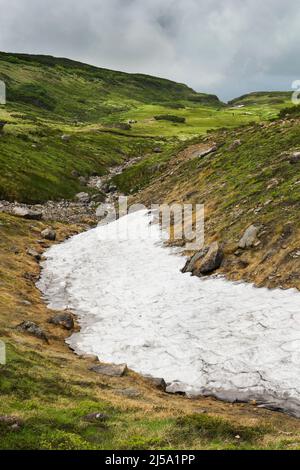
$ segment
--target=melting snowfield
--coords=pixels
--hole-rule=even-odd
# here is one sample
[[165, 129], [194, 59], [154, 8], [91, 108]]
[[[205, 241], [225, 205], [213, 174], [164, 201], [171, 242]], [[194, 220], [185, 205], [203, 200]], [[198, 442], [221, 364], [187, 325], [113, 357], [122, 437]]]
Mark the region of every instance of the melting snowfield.
[[171, 249], [162, 247], [159, 226], [149, 224], [150, 219], [145, 211], [140, 211], [72, 238], [63, 244], [52, 247], [48, 252], [39, 286], [51, 309], [72, 309], [78, 316], [82, 331], [71, 336], [67, 343], [77, 352], [96, 354], [102, 362], [125, 363], [138, 372], [164, 378], [174, 389], [194, 394], [212, 395], [225, 400], [256, 401], [270, 408], [280, 408], [300, 417], [300, 294], [295, 291], [257, 289], [248, 284], [232, 283], [220, 278], [199, 279], [180, 272], [185, 260]]

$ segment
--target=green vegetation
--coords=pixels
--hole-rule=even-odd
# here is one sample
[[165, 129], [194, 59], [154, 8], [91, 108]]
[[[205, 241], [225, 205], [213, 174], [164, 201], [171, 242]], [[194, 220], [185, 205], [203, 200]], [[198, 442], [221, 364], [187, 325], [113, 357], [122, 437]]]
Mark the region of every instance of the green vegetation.
[[[73, 178], [74, 170], [83, 176], [106, 173], [109, 167], [132, 157], [146, 155], [146, 174], [153, 172], [151, 166], [167, 161], [172, 145], [175, 151], [181, 141], [192, 139], [211, 130], [225, 127], [231, 128], [254, 121], [275, 117], [280, 110], [288, 105], [288, 94], [280, 94], [281, 102], [275, 102], [273, 93], [263, 97], [257, 106], [252, 102], [243, 109], [231, 109], [220, 102], [216, 96], [195, 92], [187, 86], [167, 80], [139, 74], [129, 74], [102, 69], [66, 59], [59, 59], [46, 56], [0, 53], [0, 78], [6, 82], [8, 103], [0, 108], [0, 120], [7, 121], [0, 143], [0, 198], [30, 202], [38, 202], [48, 199], [71, 198], [82, 189], [77, 178]], [[151, 151], [158, 145], [162, 147], [163, 152], [159, 159]], [[71, 135], [70, 142], [61, 142], [62, 134]], [[134, 172], [141, 173], [141, 164]], [[129, 184], [123, 185], [129, 190]], [[134, 187], [140, 186], [134, 182]]]
[[176, 123], [185, 123], [186, 119], [183, 117], [178, 116], [174, 115], [166, 114], [167, 115], [162, 115], [154, 116], [155, 120], [160, 121], [160, 120], [165, 121], [170, 121]]

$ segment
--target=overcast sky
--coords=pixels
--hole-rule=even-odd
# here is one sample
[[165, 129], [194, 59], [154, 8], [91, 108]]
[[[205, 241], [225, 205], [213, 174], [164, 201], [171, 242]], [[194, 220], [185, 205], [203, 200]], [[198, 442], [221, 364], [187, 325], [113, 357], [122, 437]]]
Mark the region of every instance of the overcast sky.
[[132, 72], [140, 72], [172, 79], [188, 84], [197, 90], [215, 93], [225, 100], [250, 91], [270, 89], [290, 90], [292, 81], [300, 78], [299, 44], [300, 40], [300, 4], [298, 0], [87, 0], [0, 0], [1, 13], [0, 20], [0, 50], [14, 52], [39, 53], [71, 58], [103, 67]]

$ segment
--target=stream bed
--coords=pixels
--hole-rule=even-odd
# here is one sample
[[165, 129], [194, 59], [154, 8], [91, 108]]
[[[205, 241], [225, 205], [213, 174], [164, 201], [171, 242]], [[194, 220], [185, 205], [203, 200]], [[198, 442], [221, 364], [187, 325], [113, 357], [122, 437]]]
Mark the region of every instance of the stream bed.
[[147, 211], [139, 211], [106, 225], [102, 225], [85, 233], [73, 237], [67, 241], [48, 250], [38, 286], [42, 292], [49, 308], [59, 310], [70, 309], [77, 315], [81, 331], [72, 335], [66, 342], [79, 354], [86, 353], [97, 355], [102, 362], [126, 363], [128, 367], [138, 372], [164, 378], [169, 385], [169, 390], [184, 392], [191, 396], [200, 395], [214, 396], [227, 401], [255, 401], [271, 409], [280, 409], [300, 417], [300, 294], [295, 290], [280, 290], [258, 289], [249, 284], [230, 282], [218, 277], [198, 278], [180, 272], [186, 260], [173, 249], [164, 247], [159, 226], [151, 223], [151, 217]]

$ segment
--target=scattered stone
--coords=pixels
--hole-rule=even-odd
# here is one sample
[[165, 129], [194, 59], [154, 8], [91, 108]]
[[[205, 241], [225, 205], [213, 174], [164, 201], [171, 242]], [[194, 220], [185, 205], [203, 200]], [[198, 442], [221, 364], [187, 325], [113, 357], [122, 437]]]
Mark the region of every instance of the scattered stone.
[[69, 142], [71, 138], [71, 136], [66, 134], [65, 134], [61, 136], [61, 140], [64, 142]]
[[153, 152], [156, 153], [162, 153], [162, 151], [161, 147], [157, 147], [153, 149]]
[[34, 249], [30, 248], [29, 247], [26, 251], [27, 254], [32, 257], [37, 261], [40, 261], [41, 260], [41, 256], [40, 253], [39, 253]]
[[83, 192], [76, 194], [75, 198], [79, 203], [83, 204], [87, 204], [89, 203], [91, 199], [89, 194], [84, 192]]
[[260, 228], [254, 225], [250, 225], [252, 226], [248, 227], [240, 241], [238, 246], [242, 249], [252, 248], [257, 240], [257, 236]]
[[233, 151], [234, 150], [241, 145], [242, 145], [242, 144], [241, 140], [238, 139], [236, 140], [230, 145], [229, 150], [229, 151]]
[[121, 377], [126, 373], [127, 369], [127, 365], [125, 364], [119, 364], [121, 365], [113, 364], [102, 364], [104, 365], [91, 366], [90, 370], [98, 374], [114, 377]]
[[41, 220], [42, 216], [42, 212], [30, 210], [30, 209], [17, 206], [12, 209], [12, 214], [19, 217], [26, 219], [37, 220]]
[[158, 389], [159, 389], [165, 392], [167, 387], [165, 380], [163, 378], [159, 378], [153, 377], [150, 375], [144, 375], [145, 378]]
[[47, 342], [48, 342], [48, 338], [44, 331], [35, 323], [30, 321], [25, 321], [16, 327], [17, 331], [25, 332]]
[[66, 329], [69, 330], [75, 329], [74, 328], [74, 320], [72, 314], [68, 312], [63, 313], [59, 314], [58, 314], [52, 317], [47, 321], [50, 321], [48, 322], [57, 326], [61, 326]]
[[46, 228], [41, 232], [41, 236], [45, 239], [52, 241], [55, 241], [56, 239], [56, 231], [54, 229], [50, 228]]
[[91, 413], [83, 417], [84, 420], [90, 422], [103, 422], [110, 418], [109, 417], [108, 415], [100, 412], [94, 412], [96, 413]]

